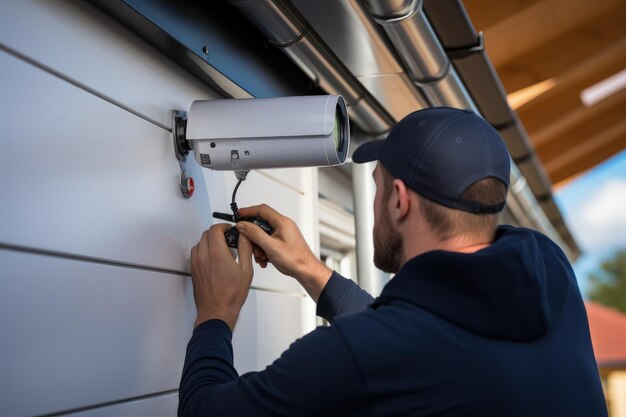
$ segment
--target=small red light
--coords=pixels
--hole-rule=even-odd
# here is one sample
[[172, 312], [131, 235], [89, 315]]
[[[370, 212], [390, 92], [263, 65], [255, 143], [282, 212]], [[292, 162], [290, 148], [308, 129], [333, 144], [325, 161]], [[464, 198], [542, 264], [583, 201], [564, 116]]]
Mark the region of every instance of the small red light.
[[189, 196], [190, 197], [192, 196], [195, 189], [194, 181], [192, 177], [188, 177], [187, 180], [187, 193]]

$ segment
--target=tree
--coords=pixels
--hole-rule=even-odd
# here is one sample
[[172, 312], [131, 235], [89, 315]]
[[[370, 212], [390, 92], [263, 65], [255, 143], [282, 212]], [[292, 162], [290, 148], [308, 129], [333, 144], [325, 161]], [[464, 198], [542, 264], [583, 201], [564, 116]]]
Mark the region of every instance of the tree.
[[595, 272], [590, 275], [591, 288], [589, 292], [590, 299], [606, 306], [611, 307], [626, 312], [626, 250], [620, 250], [612, 258], [605, 261], [601, 264], [601, 269]]

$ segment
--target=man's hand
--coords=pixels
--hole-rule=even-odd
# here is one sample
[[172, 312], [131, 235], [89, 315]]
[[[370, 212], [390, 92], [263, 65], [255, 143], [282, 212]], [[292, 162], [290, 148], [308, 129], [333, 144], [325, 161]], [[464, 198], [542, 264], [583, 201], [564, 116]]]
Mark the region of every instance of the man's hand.
[[258, 216], [264, 219], [275, 229], [271, 236], [265, 233], [261, 228], [249, 222], [238, 222], [236, 226], [241, 235], [245, 236], [255, 244], [253, 250], [256, 262], [264, 268], [269, 260], [282, 274], [293, 277], [302, 285], [316, 303], [332, 272], [328, 267], [315, 257], [294, 221], [266, 205], [260, 205], [239, 209], [240, 216]]
[[191, 271], [194, 296], [197, 312], [195, 326], [210, 319], [221, 319], [233, 330], [241, 309], [248, 295], [253, 275], [251, 242], [244, 236], [240, 236], [238, 244], [239, 263], [234, 260], [229, 249], [226, 244], [224, 234], [231, 226], [224, 224], [216, 224], [204, 232], [198, 244], [191, 249]]

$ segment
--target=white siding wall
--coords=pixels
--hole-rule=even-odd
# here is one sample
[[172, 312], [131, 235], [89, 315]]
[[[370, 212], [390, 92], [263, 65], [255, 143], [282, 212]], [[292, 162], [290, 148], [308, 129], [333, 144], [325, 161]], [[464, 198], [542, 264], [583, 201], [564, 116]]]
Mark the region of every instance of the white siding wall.
[[[0, 6], [0, 107], [2, 132], [0, 136], [0, 416], [28, 416], [70, 413], [76, 416], [174, 416], [184, 350], [191, 333], [195, 313], [188, 272], [189, 251], [210, 223], [212, 210], [227, 211], [234, 178], [233, 174], [203, 171], [192, 162], [196, 191], [192, 199], [183, 199], [177, 185], [178, 168], [171, 141], [170, 110], [186, 110], [194, 99], [218, 98], [214, 92], [91, 5], [75, 1], [30, 1], [1, 1]], [[240, 373], [265, 367], [296, 339], [314, 326], [313, 306], [300, 287], [271, 268], [256, 270], [252, 289], [234, 335], [236, 366]], [[293, 169], [251, 173], [239, 192], [239, 206], [266, 202], [294, 218], [311, 244], [317, 247], [316, 170]]]

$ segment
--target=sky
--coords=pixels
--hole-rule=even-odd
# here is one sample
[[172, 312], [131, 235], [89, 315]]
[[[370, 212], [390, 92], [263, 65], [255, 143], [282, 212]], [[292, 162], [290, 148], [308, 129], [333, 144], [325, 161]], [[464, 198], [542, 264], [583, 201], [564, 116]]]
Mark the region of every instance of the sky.
[[616, 251], [622, 249], [626, 250], [626, 149], [561, 187], [554, 191], [555, 199], [564, 217], [565, 221], [583, 253], [573, 265], [583, 296], [587, 296], [589, 289], [588, 275], [598, 269], [603, 261], [610, 258]]

